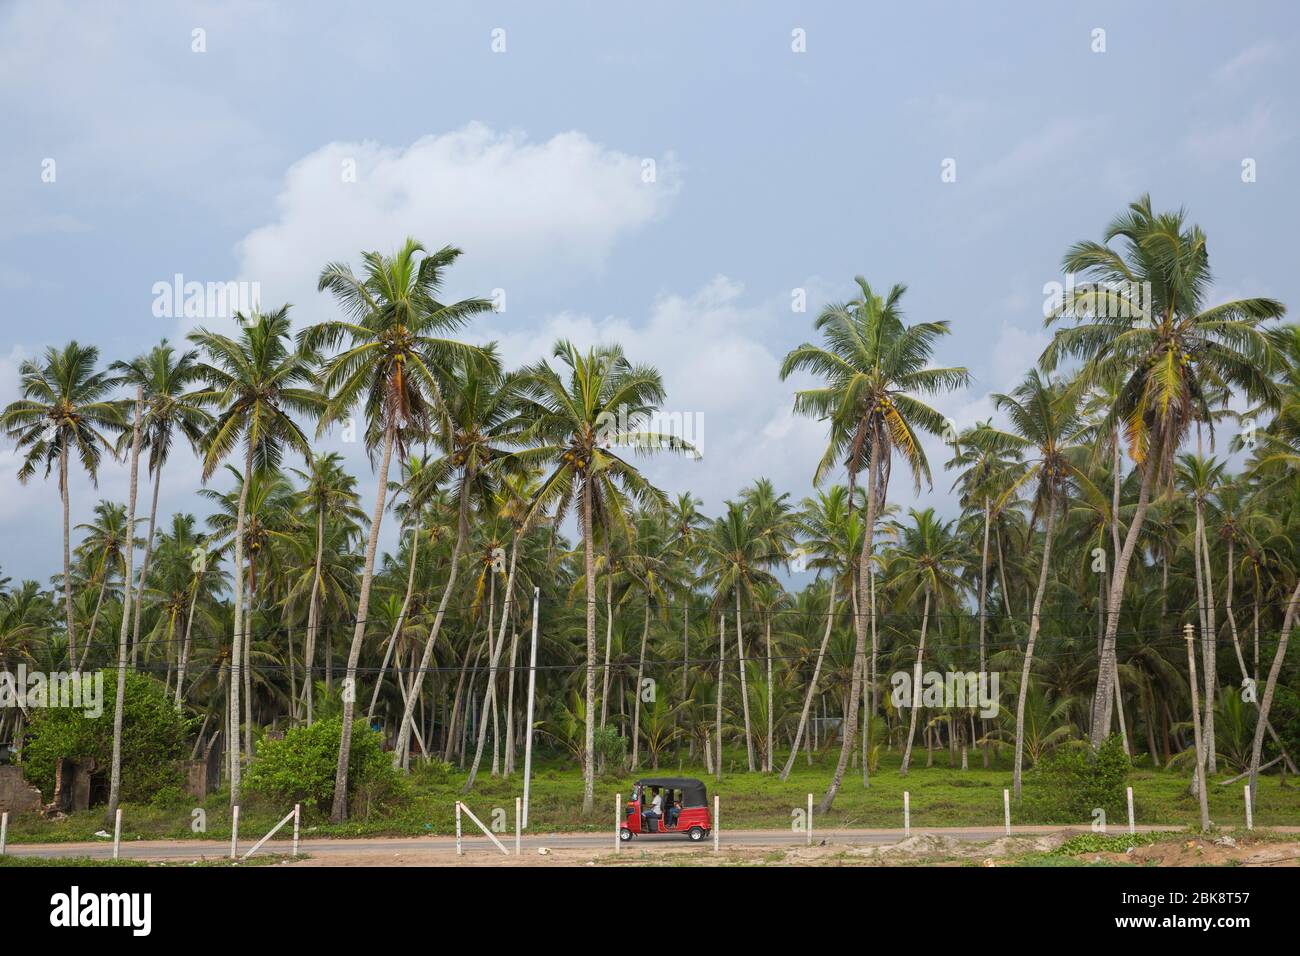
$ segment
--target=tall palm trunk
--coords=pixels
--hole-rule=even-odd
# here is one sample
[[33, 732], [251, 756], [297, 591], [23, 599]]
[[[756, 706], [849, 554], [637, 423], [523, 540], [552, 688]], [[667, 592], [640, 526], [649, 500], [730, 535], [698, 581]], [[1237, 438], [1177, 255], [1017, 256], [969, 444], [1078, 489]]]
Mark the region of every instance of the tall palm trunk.
[[1235, 546], [1235, 536], [1228, 535], [1228, 550], [1225, 589], [1225, 611], [1233, 644], [1234, 651], [1243, 680], [1249, 676], [1241, 646], [1234, 610]]
[[582, 530], [584, 543], [586, 656], [586, 668], [583, 785], [583, 814], [590, 814], [594, 808], [594, 785], [595, 675], [596, 653], [595, 619], [594, 543], [592, 530], [593, 494], [592, 478], [588, 477], [583, 480], [581, 510]]
[[234, 605], [231, 669], [228, 693], [229, 698], [227, 744], [229, 767], [231, 807], [238, 805], [242, 769], [240, 749], [240, 691], [244, 620], [244, 589], [243, 585], [244, 531], [247, 518], [248, 491], [252, 479], [253, 443], [250, 435], [246, 440], [245, 464], [234, 535]]
[[[979, 672], [982, 676], [986, 671], [987, 588], [988, 574], [990, 538], [991, 504], [989, 497], [985, 495], [983, 512], [984, 518], [978, 603], [979, 629], [978, 637], [979, 645]], [[983, 749], [983, 765], [986, 770], [989, 766], [989, 747], [986, 739]], [[873, 602], [873, 627], [874, 625], [874, 600]]]
[[1013, 795], [1018, 802], [1021, 798], [1024, 743], [1024, 716], [1027, 693], [1030, 680], [1035, 642], [1040, 629], [1041, 609], [1047, 584], [1054, 533], [1057, 503], [1054, 498], [1049, 504], [1045, 528], [1044, 545], [1039, 579], [1035, 595], [1026, 645], [1017, 700], [1013, 781]]
[[[489, 663], [497, 656], [497, 644], [495, 640], [495, 576], [489, 568], [488, 577], [487, 613], [484, 645]], [[492, 775], [497, 775], [497, 716], [494, 697], [491, 693], [491, 680], [485, 680], [484, 699], [480, 720], [485, 733], [490, 715], [494, 737], [494, 755]], [[472, 729], [477, 741], [479, 734], [480, 724], [476, 723]], [[472, 679], [477, 680], [477, 670]], [[462, 755], [462, 767], [464, 764], [464, 755]]]
[[307, 634], [304, 643], [304, 682], [302, 691], [305, 704], [306, 722], [309, 727], [314, 719], [314, 679], [313, 674], [320, 613], [320, 601], [319, 596], [323, 555], [323, 535], [324, 527], [323, 510], [318, 504], [316, 518], [316, 546], [312, 589], [309, 597]]
[[[491, 653], [487, 684], [484, 694], [482, 713], [486, 718], [489, 712], [493, 713], [493, 722], [495, 726], [496, 698], [496, 690], [499, 662], [505, 643], [505, 633], [508, 626], [513, 596], [518, 548], [520, 536], [517, 532], [512, 542], [509, 570], [500, 623], [500, 629]], [[471, 790], [481, 762], [488, 725], [487, 719], [482, 719], [478, 730], [475, 756], [463, 792], [467, 793]], [[493, 775], [497, 773], [495, 757]], [[491, 642], [492, 638], [490, 631], [487, 639]]]
[[719, 614], [719, 644], [718, 675], [716, 691], [715, 743], [716, 749], [715, 767], [716, 781], [721, 783], [723, 774], [722, 745], [722, 731], [723, 693], [725, 674], [726, 643], [725, 638], [725, 614]]
[[517, 624], [511, 628], [512, 635], [508, 675], [506, 710], [505, 751], [503, 775], [506, 779], [514, 772], [515, 766], [516, 735], [515, 730], [515, 684], [518, 638]]
[[742, 707], [745, 733], [747, 756], [747, 768], [749, 772], [755, 771], [754, 760], [754, 750], [751, 726], [749, 701], [747, 688], [746, 664], [743, 643], [743, 629], [741, 611], [741, 591], [738, 583], [736, 589], [736, 635], [741, 688], [742, 694]]
[[632, 752], [630, 760], [630, 768], [635, 771], [639, 766], [639, 722], [641, 707], [642, 684], [646, 649], [650, 624], [650, 609], [649, 596], [647, 596], [644, 612], [643, 634], [641, 638], [636, 681], [634, 691], [634, 706], [632, 732]]
[[[1234, 611], [1235, 539], [1231, 534], [1228, 538], [1228, 561], [1226, 577], [1225, 613], [1229, 623], [1235, 654], [1244, 683], [1252, 674], [1247, 668], [1239, 637]], [[1266, 729], [1283, 756], [1289, 769], [1294, 773], [1300, 773], [1292, 759], [1283, 746], [1273, 726], [1267, 722]], [[1258, 641], [1258, 611], [1256, 607], [1256, 660]]]
[[1217, 772], [1215, 721], [1214, 708], [1217, 689], [1217, 640], [1216, 605], [1213, 589], [1212, 567], [1203, 514], [1198, 501], [1198, 531], [1204, 568], [1206, 619], [1207, 625], [1203, 640], [1205, 667], [1205, 693], [1206, 697], [1204, 726], [1207, 764], [1207, 774], [1211, 775]]
[[1287, 607], [1282, 628], [1274, 658], [1270, 668], [1256, 724], [1252, 748], [1249, 783], [1253, 802], [1257, 802], [1257, 788], [1263, 738], [1269, 719], [1269, 715], [1278, 678], [1284, 662], [1290, 633], [1295, 622], [1300, 605], [1300, 580], [1298, 580]]
[[908, 736], [900, 770], [900, 776], [906, 776], [909, 768], [915, 733], [922, 701], [921, 691], [922, 681], [922, 663], [926, 640], [931, 600], [930, 590], [927, 584], [925, 593], [922, 624], [912, 684], [911, 707]]
[[[855, 644], [854, 673], [843, 731], [843, 744], [836, 769], [831, 782], [819, 806], [821, 812], [829, 811], [841, 785], [844, 773], [855, 747], [858, 702], [860, 698], [867, 644], [867, 623], [861, 614], [855, 614]], [[873, 453], [868, 470], [866, 515], [859, 567], [866, 568], [872, 556], [877, 500], [877, 472], [881, 464]], [[855, 583], [859, 606], [866, 606], [868, 599], [866, 578], [859, 574]], [[873, 448], [881, 448], [882, 444], [878, 441], [873, 443]]]
[[689, 651], [689, 591], [683, 598], [683, 648], [682, 697], [683, 702], [688, 699]]
[[138, 663], [142, 613], [142, 597], [147, 575], [150, 567], [155, 533], [157, 509], [160, 488], [161, 464], [154, 474], [153, 486], [148, 529], [134, 604], [136, 610], [132, 633], [131, 652], [132, 667], [136, 667]]
[[607, 529], [605, 550], [606, 564], [606, 635], [602, 681], [600, 726], [603, 731], [606, 725], [608, 712], [609, 690], [611, 675], [610, 659], [612, 648], [612, 638], [614, 617], [612, 596], [613, 578], [613, 567], [610, 558]]
[[[95, 607], [80, 660], [75, 665], [79, 671], [84, 666], [90, 650], [103, 603], [108, 581], [108, 569], [105, 565]], [[70, 659], [69, 663], [73, 665], [74, 661]]]
[[197, 576], [193, 582], [193, 591], [191, 595], [177, 672], [177, 682], [175, 692], [175, 707], [179, 711], [182, 705], [184, 684], [191, 648], [192, 627], [199, 588], [199, 582]]
[[868, 687], [869, 699], [864, 700], [863, 739], [862, 753], [863, 767], [863, 788], [870, 788], [870, 770], [869, 766], [870, 748], [870, 717], [874, 715], [877, 704], [876, 698], [877, 688], [877, 666], [878, 644], [876, 590], [874, 567], [873, 563], [868, 565], [870, 598], [870, 614], [869, 619], [871, 642], [870, 668], [868, 676]]
[[454, 754], [457, 740], [457, 734], [461, 725], [467, 718], [461, 707], [462, 700], [472, 655], [475, 650], [474, 638], [477, 633], [477, 629], [467, 642], [452, 702], [450, 718], [445, 735], [442, 758], [443, 762], [449, 762]]
[[1189, 681], [1192, 703], [1196, 766], [1193, 782], [1197, 789], [1202, 831], [1209, 831], [1210, 821], [1208, 811], [1208, 784], [1205, 761], [1205, 751], [1200, 717], [1195, 657], [1191, 632], [1189, 625], [1186, 639], [1189, 671]]
[[766, 756], [764, 772], [770, 773], [773, 769], [774, 758], [773, 753], [775, 744], [774, 731], [773, 698], [772, 667], [772, 653], [771, 614], [770, 608], [765, 614], [766, 679], [767, 683], [767, 733]]
[[132, 608], [132, 599], [130, 583], [133, 567], [133, 532], [138, 483], [138, 464], [140, 448], [140, 420], [143, 403], [143, 388], [138, 385], [132, 434], [132, 444], [126, 542], [124, 548], [125, 572], [122, 618], [119, 634], [115, 708], [114, 713], [113, 738], [108, 814], [111, 818], [118, 808], [121, 794], [121, 758], [127, 658], [127, 644]]
[[422, 697], [421, 691], [445, 614], [455, 583], [458, 571], [459, 559], [468, 528], [468, 490], [472, 476], [463, 474], [458, 508], [457, 533], [451, 556], [447, 581], [414, 678], [416, 690], [405, 703], [397, 744], [394, 751], [393, 765], [396, 770], [403, 765], [403, 754], [409, 745], [415, 702]]
[[417, 563], [421, 526], [420, 516], [417, 512], [415, 525], [413, 529], [407, 583], [402, 606], [391, 634], [382, 664], [376, 680], [367, 714], [367, 722], [373, 719], [378, 698], [389, 662], [399, 641], [399, 637], [407, 616], [412, 598]]
[[250, 555], [248, 565], [248, 590], [243, 641], [243, 662], [244, 750], [247, 759], [251, 760], [254, 755], [252, 736], [253, 727], [252, 698], [252, 676], [253, 665], [251, 654], [251, 634], [253, 630], [253, 613], [256, 606], [255, 572], [256, 564], [256, 557]]
[[64, 593], [69, 666], [77, 660], [77, 644], [74, 625], [74, 616], [71, 585], [70, 536], [70, 514], [68, 472], [68, 448], [65, 440], [60, 446], [60, 460], [59, 483], [62, 511], [63, 533], [63, 587]]
[[357, 609], [357, 618], [349, 653], [343, 699], [343, 719], [331, 815], [332, 822], [341, 823], [347, 819], [348, 765], [356, 696], [356, 671], [366, 629], [369, 600], [379, 533], [387, 496], [388, 473], [395, 441], [396, 425], [390, 421], [385, 430], [383, 454], [378, 475], [378, 491], [366, 548], [365, 561]]
[[1137, 505], [1112, 577], [1107, 606], [1107, 620], [1099, 663], [1098, 678], [1092, 709], [1091, 743], [1094, 748], [1099, 747], [1108, 734], [1111, 722], [1114, 676], [1116, 672], [1116, 640], [1125, 579], [1148, 509], [1157, 466], [1154, 454], [1150, 454], [1142, 466], [1143, 472]]
[[803, 739], [813, 701], [816, 695], [818, 681], [826, 649], [832, 632], [835, 607], [835, 592], [836, 582], [832, 576], [826, 626], [816, 659], [812, 676], [806, 692], [798, 726], [792, 743], [790, 753], [779, 778], [783, 783], [788, 777], [799, 752], [800, 744]]

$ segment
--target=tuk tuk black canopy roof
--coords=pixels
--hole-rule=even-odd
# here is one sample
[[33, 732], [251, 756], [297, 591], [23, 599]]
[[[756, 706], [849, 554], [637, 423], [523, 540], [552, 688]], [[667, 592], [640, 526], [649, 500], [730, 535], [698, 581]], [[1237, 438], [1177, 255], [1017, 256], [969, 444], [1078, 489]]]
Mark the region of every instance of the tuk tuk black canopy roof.
[[706, 785], [700, 780], [693, 778], [665, 777], [641, 778], [636, 784], [643, 788], [654, 787], [665, 789], [680, 790], [682, 794], [682, 806], [687, 807], [703, 807], [708, 805]]

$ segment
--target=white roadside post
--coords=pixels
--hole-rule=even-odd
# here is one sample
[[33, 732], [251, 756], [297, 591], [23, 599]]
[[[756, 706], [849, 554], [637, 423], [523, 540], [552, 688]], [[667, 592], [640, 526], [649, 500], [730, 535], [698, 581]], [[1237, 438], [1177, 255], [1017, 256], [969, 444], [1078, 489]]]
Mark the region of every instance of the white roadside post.
[[615, 801], [614, 845], [615, 854], [619, 851], [621, 822], [620, 813], [622, 805], [621, 793], [617, 793]]
[[456, 844], [456, 852], [458, 856], [463, 855], [462, 846], [462, 830], [461, 805], [458, 800], [455, 805], [455, 822]]
[[811, 847], [812, 843], [813, 821], [813, 794], [809, 793], [807, 797], [806, 837], [806, 845]]
[[1129, 831], [1130, 835], [1135, 834], [1135, 822], [1134, 805], [1133, 790], [1131, 786], [1126, 788], [1127, 806], [1128, 813]]
[[237, 805], [232, 808], [232, 828], [230, 849], [229, 856], [231, 860], [236, 859], [238, 840], [239, 817], [240, 807]]
[[295, 804], [294, 811], [294, 825], [293, 834], [292, 855], [296, 857], [299, 852], [300, 828], [300, 804]]
[[7, 811], [0, 813], [0, 855], [4, 855], [5, 851], [7, 836], [8, 819], [9, 815]]
[[113, 860], [119, 859], [121, 828], [122, 812], [120, 807], [115, 812], [113, 852]]
[[904, 825], [905, 837], [910, 837], [910, 793], [904, 790], [903, 794], [904, 816]]
[[720, 808], [719, 797], [715, 794], [714, 801], [712, 827], [713, 831], [714, 852], [717, 852], [720, 848], [720, 833], [719, 812]]
[[1009, 790], [1004, 788], [1004, 823], [1006, 836], [1011, 836], [1011, 815], [1009, 797]]
[[1244, 788], [1246, 823], [1247, 830], [1253, 830], [1253, 812], [1250, 788], [1248, 783]]
[[535, 586], [534, 591], [532, 626], [532, 636], [530, 656], [527, 702], [527, 720], [524, 728], [526, 736], [524, 770], [524, 785], [522, 801], [522, 826], [527, 827], [529, 803], [532, 747], [534, 734], [533, 722], [535, 691], [538, 621], [538, 612], [540, 588]]
[[521, 798], [516, 797], [515, 802], [515, 856], [521, 855], [521, 808], [522, 802]]
[[284, 825], [288, 823], [291, 819], [297, 821], [297, 805], [295, 805], [295, 810], [288, 813], [267, 833], [259, 840], [243, 855], [242, 859], [247, 860], [272, 838]]
[[493, 831], [483, 824], [482, 822], [467, 805], [458, 802], [458, 810], [467, 815], [470, 819], [504, 855], [508, 856], [509, 852], [496, 836]]

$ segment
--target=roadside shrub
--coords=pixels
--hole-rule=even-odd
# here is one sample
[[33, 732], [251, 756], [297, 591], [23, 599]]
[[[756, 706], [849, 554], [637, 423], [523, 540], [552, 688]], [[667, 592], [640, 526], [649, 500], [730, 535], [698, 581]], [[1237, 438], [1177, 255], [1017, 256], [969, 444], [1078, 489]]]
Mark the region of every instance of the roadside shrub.
[[613, 768], [620, 773], [626, 760], [628, 749], [628, 740], [619, 734], [613, 725], [608, 725], [602, 728], [598, 726], [594, 728], [593, 737], [593, 751], [599, 764], [602, 759], [606, 768]]
[[1126, 790], [1131, 764], [1119, 735], [1112, 735], [1095, 752], [1087, 743], [1056, 748], [1042, 759], [1029, 773], [1027, 780], [1035, 816], [1047, 822], [1058, 823], [1077, 823], [1090, 820], [1095, 809], [1102, 808], [1110, 820], [1122, 820], [1127, 818]]
[[[1300, 693], [1278, 681], [1270, 711], [1270, 722], [1277, 731], [1288, 752], [1293, 755], [1300, 751]], [[1277, 755], [1277, 745], [1270, 737], [1266, 737], [1265, 741], [1270, 758]], [[1253, 738], [1254, 723], [1252, 720], [1252, 744]], [[1262, 688], [1258, 692], [1262, 696]]]
[[1066, 841], [1048, 854], [1055, 856], [1073, 856], [1087, 853], [1104, 852], [1124, 853], [1131, 848], [1153, 844], [1162, 839], [1162, 834], [1154, 832], [1110, 836], [1098, 833], [1081, 834]]
[[[342, 717], [332, 717], [312, 724], [289, 729], [282, 739], [264, 741], [248, 773], [248, 785], [251, 790], [286, 803], [300, 802], [326, 813], [331, 807], [342, 727]], [[349, 760], [349, 797], [362, 793], [368, 808], [391, 801], [398, 793], [398, 776], [391, 766], [391, 757], [382, 751], [380, 734], [359, 721], [354, 723]]]
[[[184, 781], [181, 761], [188, 756], [186, 744], [191, 722], [176, 710], [162, 683], [149, 676], [131, 672], [126, 675], [123, 718], [121, 798], [128, 802], [146, 802], [157, 794], [179, 793]], [[27, 738], [21, 752], [21, 764], [25, 778], [41, 790], [44, 800], [52, 799], [58, 757], [66, 757], [81, 763], [94, 758], [99, 773], [109, 774], [111, 766], [116, 685], [116, 672], [105, 669], [103, 675], [103, 713], [89, 718], [82, 709], [65, 707], [33, 708]]]

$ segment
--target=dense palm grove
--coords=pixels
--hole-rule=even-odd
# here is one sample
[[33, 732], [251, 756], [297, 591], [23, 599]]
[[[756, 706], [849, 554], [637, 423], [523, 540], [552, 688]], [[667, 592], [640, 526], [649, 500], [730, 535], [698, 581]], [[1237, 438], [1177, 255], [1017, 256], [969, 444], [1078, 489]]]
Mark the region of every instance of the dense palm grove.
[[[726, 760], [749, 772], [785, 773], [814, 746], [840, 749], [822, 804], [828, 808], [851, 770], [866, 786], [883, 750], [901, 753], [902, 771], [945, 748], [955, 761], [1010, 759], [1018, 797], [1023, 772], [1054, 748], [1118, 736], [1135, 759], [1212, 774], [1290, 765], [1273, 724], [1297, 678], [1285, 651], [1300, 599], [1295, 546], [1300, 529], [1300, 331], [1273, 299], [1206, 302], [1212, 284], [1205, 236], [1180, 213], [1155, 213], [1144, 197], [1115, 219], [1102, 238], [1070, 247], [1062, 266], [1079, 277], [1048, 321], [1055, 334], [1039, 365], [996, 401], [997, 419], [957, 432], [930, 402], [969, 381], [966, 370], [932, 364], [948, 324], [907, 318], [902, 285], [881, 294], [860, 278], [855, 298], [823, 309], [807, 342], [787, 355], [781, 374], [816, 381], [793, 395], [795, 411], [826, 423], [829, 443], [802, 501], [758, 478], [709, 518], [691, 493], [669, 497], [637, 469], [645, 453], [692, 454], [688, 442], [637, 425], [666, 402], [660, 375], [610, 344], [583, 350], [561, 341], [547, 360], [504, 370], [494, 350], [453, 337], [491, 304], [480, 298], [445, 304], [439, 293], [459, 251], [407, 244], [391, 256], [365, 252], [361, 272], [330, 263], [318, 281], [343, 317], [293, 333], [289, 310], [243, 315], [230, 333], [204, 329], [131, 360], [106, 364], [95, 348], [73, 342], [21, 367], [21, 397], [3, 411], [3, 426], [24, 460], [19, 480], [49, 478], [63, 505], [64, 569], [51, 583], [5, 580], [0, 598], [0, 663], [56, 669], [109, 667], [121, 679], [130, 668], [153, 675], [199, 728], [197, 744], [225, 735], [232, 804], [263, 731], [342, 716], [333, 819], [346, 819], [348, 754], [354, 721], [383, 726], [396, 767], [431, 758], [461, 765], [469, 776], [520, 772], [534, 597], [538, 605], [537, 741], [582, 763], [588, 812], [596, 773], [683, 756], [721, 776]], [[891, 674], [992, 671], [1004, 676], [999, 713], [987, 718], [968, 706], [896, 707]], [[199, 456], [205, 481], [190, 513], [157, 514], [158, 492], [178, 454]], [[331, 429], [351, 430], [369, 451], [380, 494], [363, 501], [340, 456], [313, 447]], [[72, 470], [95, 476], [110, 465], [130, 469], [128, 502], [69, 500]], [[901, 484], [907, 493], [952, 485], [962, 508], [955, 517], [890, 502]], [[23, 713], [0, 714], [0, 739], [21, 739]], [[940, 437], [948, 460], [927, 461], [920, 434]], [[380, 528], [397, 525], [397, 552], [377, 554]], [[1197, 682], [1191, 680], [1185, 625], [1193, 630]]]

